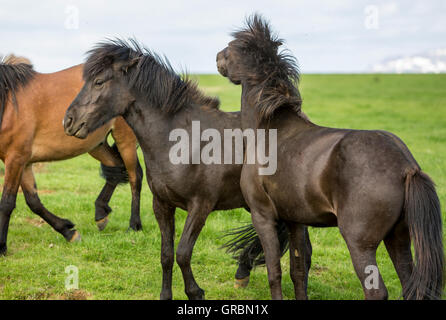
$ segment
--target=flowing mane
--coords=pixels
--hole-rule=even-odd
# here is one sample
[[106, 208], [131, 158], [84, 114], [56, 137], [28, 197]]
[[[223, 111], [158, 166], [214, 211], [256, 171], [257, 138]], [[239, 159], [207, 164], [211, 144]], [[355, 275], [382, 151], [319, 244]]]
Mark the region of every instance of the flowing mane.
[[138, 60], [137, 64], [126, 73], [126, 77], [130, 88], [136, 90], [152, 105], [160, 108], [163, 112], [170, 113], [174, 113], [181, 109], [190, 105], [207, 105], [213, 108], [219, 109], [219, 99], [206, 96], [197, 88], [197, 83], [189, 78], [187, 74], [184, 76], [179, 76], [172, 67], [168, 60], [143, 47], [135, 39], [130, 39], [128, 42], [120, 39], [115, 39], [99, 43], [96, 47], [88, 52], [88, 57], [84, 67], [84, 79], [91, 80], [100, 73], [109, 68], [116, 62], [128, 62], [134, 59]]
[[10, 93], [14, 108], [17, 109], [16, 91], [20, 88], [25, 86], [33, 77], [35, 73], [32, 65], [28, 59], [23, 57], [19, 57], [11, 54], [5, 57], [0, 57], [0, 129], [1, 127], [4, 110]]
[[256, 14], [247, 18], [245, 27], [232, 33], [235, 40], [231, 42], [231, 48], [237, 51], [240, 62], [239, 76], [244, 79], [251, 85], [257, 87], [257, 93], [259, 97], [257, 106], [260, 119], [269, 119], [278, 108], [288, 106], [300, 114], [302, 101], [297, 86], [300, 76], [296, 59], [286, 50], [278, 50], [283, 43], [282, 39], [272, 32], [268, 22], [263, 19], [260, 15]]

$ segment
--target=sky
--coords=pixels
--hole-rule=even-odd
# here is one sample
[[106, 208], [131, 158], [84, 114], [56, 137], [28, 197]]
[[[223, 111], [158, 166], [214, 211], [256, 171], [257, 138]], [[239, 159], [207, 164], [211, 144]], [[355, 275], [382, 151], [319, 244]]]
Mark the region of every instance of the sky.
[[160, 54], [164, 54], [175, 68], [193, 73], [216, 73], [215, 56], [231, 40], [230, 33], [243, 25], [245, 18], [256, 11], [269, 20], [273, 28], [285, 42], [285, 46], [297, 59], [302, 73], [353, 73], [370, 71], [372, 66], [388, 58], [413, 55], [432, 50], [446, 48], [446, 0], [390, 0], [386, 1], [376, 0], [365, 1], [359, 0], [263, 0], [213, 1], [209, 0], [169, 1], [152, 1], [126, 0], [116, 1], [94, 0], [69, 1], [65, 0], [7, 1], [0, 2], [0, 54], [14, 53], [29, 58], [38, 72], [54, 72], [83, 62], [87, 51], [96, 43], [108, 37], [135, 38], [147, 47]]

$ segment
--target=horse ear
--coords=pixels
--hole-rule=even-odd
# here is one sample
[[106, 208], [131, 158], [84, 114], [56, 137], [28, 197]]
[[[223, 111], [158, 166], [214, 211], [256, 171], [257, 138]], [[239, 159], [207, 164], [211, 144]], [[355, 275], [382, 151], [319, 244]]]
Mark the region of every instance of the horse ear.
[[140, 58], [141, 57], [136, 57], [138, 58], [134, 58], [127, 63], [124, 64], [121, 68], [121, 70], [125, 73], [127, 73], [129, 69], [139, 62]]

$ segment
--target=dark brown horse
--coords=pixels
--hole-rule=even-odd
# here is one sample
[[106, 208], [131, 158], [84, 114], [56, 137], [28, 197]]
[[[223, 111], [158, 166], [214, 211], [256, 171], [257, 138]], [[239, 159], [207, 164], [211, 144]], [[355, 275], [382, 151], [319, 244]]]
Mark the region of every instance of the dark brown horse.
[[[280, 252], [274, 225], [279, 218], [287, 222], [290, 232], [290, 248], [299, 247], [304, 239], [296, 234], [298, 224], [317, 226], [337, 226], [345, 240], [349, 249], [354, 267], [363, 287], [366, 299], [387, 299], [387, 291], [377, 267], [375, 250], [383, 239], [400, 279], [404, 298], [409, 299], [441, 299], [444, 282], [444, 259], [440, 205], [433, 182], [421, 169], [403, 142], [393, 134], [383, 131], [346, 130], [321, 127], [301, 117], [301, 99], [296, 84], [299, 76], [294, 58], [286, 53], [277, 51], [283, 42], [271, 32], [269, 25], [257, 14], [248, 19], [246, 27], [234, 33], [234, 40], [217, 55], [217, 65], [220, 73], [234, 83], [242, 85], [242, 128], [277, 129], [277, 132], [277, 169], [274, 175], [258, 175], [259, 164], [244, 164], [241, 177], [241, 187], [246, 201], [251, 210], [253, 223], [263, 245], [272, 297], [276, 299], [282, 298], [281, 283]], [[291, 254], [291, 278], [296, 277]], [[368, 278], [372, 271], [376, 277], [376, 282]], [[414, 247], [415, 262], [412, 258], [411, 241]], [[295, 286], [303, 285], [295, 281]]]
[[[186, 146], [186, 163], [173, 164], [171, 153], [178, 137], [172, 140], [171, 134], [177, 129], [189, 137], [195, 133], [193, 123], [199, 123], [198, 133], [211, 129], [220, 134], [226, 129], [240, 129], [240, 113], [225, 113], [218, 109], [219, 103], [217, 99], [204, 96], [197, 88], [195, 83], [176, 74], [168, 62], [140, 46], [133, 40], [129, 43], [119, 40], [103, 42], [90, 52], [84, 68], [85, 85], [67, 110], [64, 123], [66, 133], [81, 138], [85, 138], [104, 123], [117, 116], [123, 116], [136, 135], [144, 154], [148, 184], [153, 194], [153, 209], [161, 231], [162, 242], [161, 249], [161, 261], [163, 272], [161, 299], [172, 299], [172, 271], [174, 260], [174, 243], [175, 231], [174, 216], [176, 207], [187, 210], [188, 214], [181, 238], [176, 251], [176, 260], [182, 271], [186, 293], [189, 299], [204, 299], [204, 292], [195, 281], [191, 267], [191, 258], [194, 245], [211, 211], [246, 207], [240, 188], [240, 177], [241, 165], [233, 162], [226, 164], [194, 162], [194, 157], [199, 155], [205, 144], [202, 138], [194, 148], [193, 144]], [[259, 252], [254, 239], [250, 244], [250, 250], [246, 251], [247, 260], [253, 260]], [[241, 278], [249, 275], [251, 263], [242, 267]], [[223, 143], [223, 134], [217, 139]]]
[[[32, 168], [32, 163], [68, 159], [87, 152], [93, 157], [101, 162], [103, 174], [106, 179], [106, 183], [95, 203], [96, 207], [95, 218], [101, 231], [105, 226], [111, 211], [108, 203], [118, 183], [130, 181], [132, 196], [132, 208], [130, 222], [130, 227], [135, 230], [141, 229], [140, 212], [140, 195], [142, 176], [142, 170], [137, 159], [136, 146], [136, 137], [122, 118], [113, 119], [99, 128], [87, 139], [82, 141], [65, 135], [62, 125], [62, 121], [67, 108], [82, 86], [82, 64], [59, 72], [47, 74], [37, 73], [27, 59], [10, 56], [0, 62], [0, 157], [5, 165], [5, 173], [3, 191], [0, 204], [0, 254], [5, 254], [7, 249], [7, 234], [11, 214], [15, 206], [18, 189], [21, 185], [26, 202], [31, 210], [42, 218], [69, 241], [79, 240], [80, 236], [71, 221], [57, 217], [45, 208], [39, 199]], [[110, 147], [105, 140], [110, 130], [117, 146]]]

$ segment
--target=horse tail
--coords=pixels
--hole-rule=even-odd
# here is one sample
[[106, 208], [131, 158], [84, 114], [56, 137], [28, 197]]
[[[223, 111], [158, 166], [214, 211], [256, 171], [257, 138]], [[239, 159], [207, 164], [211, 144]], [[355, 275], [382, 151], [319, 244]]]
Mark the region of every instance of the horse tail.
[[[251, 269], [252, 267], [265, 264], [265, 259], [263, 249], [258, 235], [255, 230], [254, 226], [251, 224], [229, 230], [222, 237], [227, 237], [232, 236], [233, 238], [220, 247], [226, 249], [226, 252], [232, 254], [234, 259], [238, 261], [239, 263], [247, 266]], [[281, 255], [282, 257], [288, 249], [289, 239], [288, 231], [284, 222], [280, 220], [276, 226], [280, 245]]]
[[[127, 171], [125, 166], [124, 165], [120, 166], [107, 166], [101, 163], [101, 167], [100, 174], [106, 181], [111, 183], [114, 184], [125, 184], [129, 182], [128, 172]], [[114, 143], [111, 147], [112, 150], [115, 155], [116, 156], [123, 162], [123, 160], [119, 151], [116, 144]], [[138, 164], [139, 166], [139, 161]]]
[[441, 299], [444, 286], [444, 256], [442, 234], [442, 224], [440, 204], [433, 181], [423, 172], [417, 170], [406, 175], [405, 188], [405, 199], [404, 210], [406, 222], [408, 226], [411, 240], [413, 244], [415, 257], [414, 267], [406, 289], [403, 295], [409, 299]]
[[1, 129], [3, 115], [9, 95], [11, 94], [13, 105], [16, 110], [18, 109], [16, 97], [16, 91], [20, 88], [25, 86], [34, 76], [35, 72], [31, 63], [27, 58], [15, 56], [11, 54], [3, 58], [0, 56], [0, 127]]

